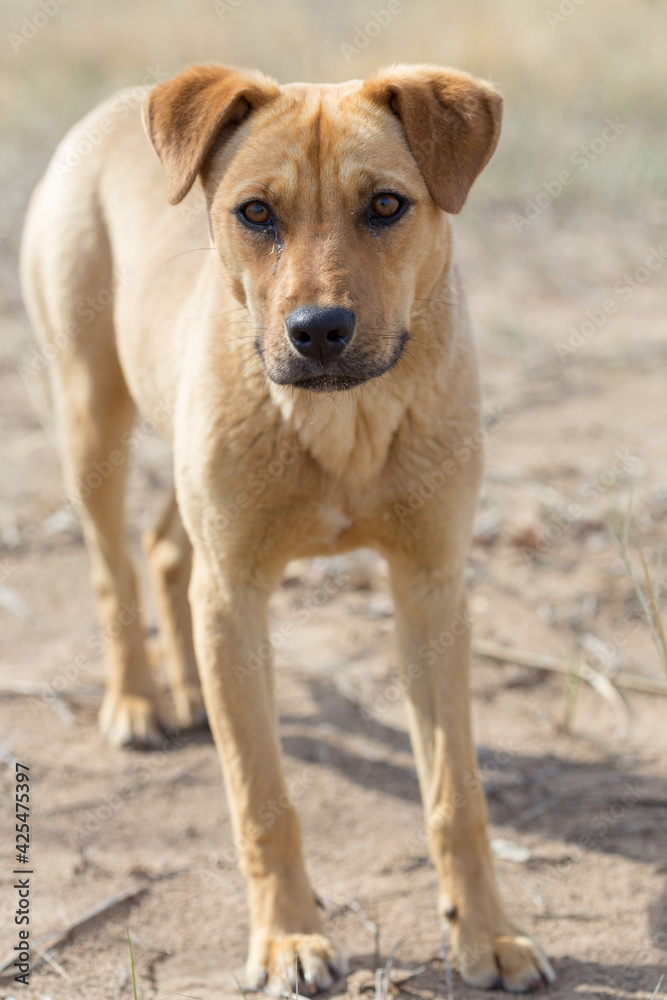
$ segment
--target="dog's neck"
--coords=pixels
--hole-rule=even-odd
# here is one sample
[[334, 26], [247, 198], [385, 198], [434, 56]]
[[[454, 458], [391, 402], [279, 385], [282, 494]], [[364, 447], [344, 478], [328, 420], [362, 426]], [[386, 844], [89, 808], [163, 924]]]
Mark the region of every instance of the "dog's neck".
[[307, 450], [326, 473], [338, 480], [348, 473], [358, 482], [376, 478], [386, 462], [393, 437], [411, 401], [411, 393], [406, 393], [406, 385], [402, 379], [400, 388], [391, 374], [350, 391], [327, 393], [314, 393], [300, 389], [292, 390], [270, 384], [270, 392], [275, 404], [279, 407], [284, 420], [297, 436], [300, 446]]

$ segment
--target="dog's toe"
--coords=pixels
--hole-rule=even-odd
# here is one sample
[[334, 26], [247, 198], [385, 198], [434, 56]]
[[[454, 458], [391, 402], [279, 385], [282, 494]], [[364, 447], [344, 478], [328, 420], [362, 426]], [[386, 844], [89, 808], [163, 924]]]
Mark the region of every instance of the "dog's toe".
[[99, 724], [101, 732], [112, 746], [123, 747], [148, 748], [159, 746], [163, 738], [158, 720], [156, 708], [152, 701], [144, 697], [126, 695], [118, 696], [106, 695], [99, 715]]
[[267, 992], [275, 996], [281, 996], [294, 991], [312, 996], [321, 990], [329, 989], [336, 980], [347, 974], [348, 969], [347, 960], [337, 945], [323, 934], [289, 934], [268, 940], [264, 953], [263, 959], [259, 966], [249, 971], [254, 983], [259, 986], [264, 986]]
[[535, 990], [546, 984], [552, 983], [556, 977], [553, 967], [540, 945], [527, 935], [495, 935], [489, 947], [473, 946], [465, 949], [459, 958], [459, 966], [463, 979], [468, 983], [479, 988], [491, 989], [499, 987], [509, 992], [521, 993]]

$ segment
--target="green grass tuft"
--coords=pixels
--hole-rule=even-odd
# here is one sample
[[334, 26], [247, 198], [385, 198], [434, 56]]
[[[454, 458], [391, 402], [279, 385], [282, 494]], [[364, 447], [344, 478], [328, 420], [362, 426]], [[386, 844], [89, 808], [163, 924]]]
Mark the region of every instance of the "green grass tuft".
[[129, 930], [128, 928], [127, 933], [128, 944], [130, 955], [130, 960], [132, 977], [133, 993], [134, 1000], [138, 1000], [137, 994], [136, 979], [135, 970], [131, 940]]

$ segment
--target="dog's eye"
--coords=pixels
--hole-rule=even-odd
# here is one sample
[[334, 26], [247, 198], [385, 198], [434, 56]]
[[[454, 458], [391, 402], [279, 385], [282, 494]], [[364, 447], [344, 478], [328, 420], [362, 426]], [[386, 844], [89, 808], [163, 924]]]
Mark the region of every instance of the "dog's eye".
[[244, 206], [242, 210], [242, 214], [247, 221], [256, 225], [263, 225], [270, 221], [271, 215], [269, 207], [264, 203], [260, 201], [253, 201]]
[[395, 195], [387, 193], [383, 193], [376, 196], [373, 200], [371, 205], [373, 214], [380, 219], [391, 219], [397, 216], [400, 212], [405, 202]]

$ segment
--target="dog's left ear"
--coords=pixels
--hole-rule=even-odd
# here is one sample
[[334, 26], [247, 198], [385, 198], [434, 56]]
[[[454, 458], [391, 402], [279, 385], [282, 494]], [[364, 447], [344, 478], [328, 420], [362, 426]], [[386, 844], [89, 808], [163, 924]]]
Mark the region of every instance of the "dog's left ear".
[[424, 65], [406, 66], [392, 67], [365, 81], [360, 94], [375, 104], [386, 106], [400, 119], [407, 141], [433, 199], [446, 212], [455, 214], [461, 211], [473, 182], [491, 158], [499, 139], [502, 117], [502, 98], [489, 84], [460, 71]]

